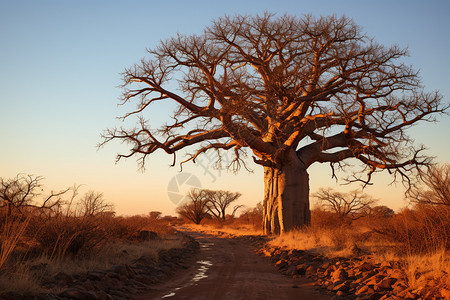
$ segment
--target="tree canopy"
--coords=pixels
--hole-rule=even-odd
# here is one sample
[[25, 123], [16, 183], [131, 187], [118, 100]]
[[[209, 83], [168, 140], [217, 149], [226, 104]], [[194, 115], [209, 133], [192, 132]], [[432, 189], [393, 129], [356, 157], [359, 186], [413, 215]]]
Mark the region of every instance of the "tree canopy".
[[[118, 159], [136, 156], [143, 168], [147, 156], [160, 149], [173, 156], [174, 165], [177, 153], [184, 149], [189, 152], [188, 157], [180, 162], [194, 161], [201, 154], [209, 150], [231, 150], [234, 156], [229, 167], [236, 170], [245, 165], [246, 150], [250, 149], [254, 162], [265, 167], [265, 212], [280, 219], [287, 217], [280, 212], [286, 197], [309, 198], [309, 189], [297, 197], [295, 189], [286, 194], [281, 190], [287, 187], [308, 185], [307, 168], [315, 162], [330, 163], [335, 177], [335, 168], [345, 168], [347, 159], [356, 159], [361, 167], [350, 174], [346, 180], [370, 183], [373, 173], [386, 170], [410, 186], [415, 171], [431, 161], [423, 152], [424, 146], [415, 146], [406, 130], [420, 121], [434, 121], [436, 114], [444, 112], [448, 107], [438, 92], [424, 92], [417, 70], [401, 61], [409, 52], [396, 45], [385, 47], [363, 33], [360, 27], [350, 18], [332, 16], [316, 18], [310, 15], [299, 17], [285, 15], [277, 17], [267, 12], [263, 15], [224, 17], [216, 20], [200, 34], [178, 35], [163, 41], [157, 47], [148, 50], [149, 56], [124, 71], [122, 104], [133, 102], [137, 107], [124, 115], [123, 120], [138, 115], [139, 121], [135, 128], [109, 128], [104, 134], [104, 143], [117, 139], [124, 141], [130, 145], [130, 152], [118, 155]], [[172, 121], [159, 128], [152, 128], [144, 114], [157, 101], [176, 103], [177, 109], [171, 117]], [[308, 223], [308, 214], [309, 206], [303, 203], [303, 207], [289, 206], [303, 216], [297, 223]], [[293, 174], [301, 174], [302, 180], [294, 183]], [[197, 147], [193, 152], [191, 146]]]

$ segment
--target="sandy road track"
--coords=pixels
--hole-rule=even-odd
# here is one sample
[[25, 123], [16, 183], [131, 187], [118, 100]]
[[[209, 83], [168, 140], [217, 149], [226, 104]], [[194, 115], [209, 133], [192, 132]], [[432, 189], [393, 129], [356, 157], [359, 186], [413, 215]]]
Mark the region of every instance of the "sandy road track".
[[317, 292], [313, 286], [304, 279], [295, 279], [283, 276], [269, 260], [254, 253], [250, 242], [243, 239], [220, 237], [198, 232], [185, 232], [193, 237], [200, 243], [201, 247], [197, 260], [193, 266], [186, 270], [180, 271], [167, 282], [154, 286], [152, 290], [144, 294], [139, 295], [136, 299], [220, 299], [331, 299]]

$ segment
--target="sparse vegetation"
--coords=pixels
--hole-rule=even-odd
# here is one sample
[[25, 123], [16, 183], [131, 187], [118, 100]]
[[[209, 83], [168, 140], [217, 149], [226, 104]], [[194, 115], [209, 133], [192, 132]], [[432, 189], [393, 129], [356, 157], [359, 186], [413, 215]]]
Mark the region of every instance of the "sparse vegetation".
[[192, 222], [196, 224], [201, 224], [202, 220], [209, 216], [208, 209], [208, 199], [206, 198], [206, 194], [204, 190], [196, 189], [192, 189], [188, 195], [188, 202], [182, 203], [177, 209], [177, 213], [183, 218]]
[[396, 214], [386, 207], [374, 207], [370, 213], [356, 220], [343, 219], [338, 213], [317, 209], [312, 211], [312, 226], [300, 230], [291, 232], [274, 238], [270, 241], [270, 245], [275, 248], [308, 250], [313, 253], [324, 255], [328, 257], [348, 257], [361, 256], [374, 263], [382, 263], [388, 261], [400, 261], [407, 278], [408, 285], [412, 290], [422, 291], [423, 295], [439, 295], [439, 289], [450, 290], [450, 251], [450, 218], [450, 211], [444, 207], [439, 206], [439, 210], [433, 205], [416, 204], [413, 208], [403, 210]]
[[177, 239], [169, 241], [159, 239], [143, 242], [138, 240], [138, 233], [142, 231], [153, 231], [160, 239], [174, 233], [169, 224], [175, 224], [180, 221], [174, 217], [163, 217], [160, 212], [151, 212], [146, 216], [133, 216], [129, 217], [115, 216], [112, 204], [106, 201], [101, 193], [90, 191], [78, 199], [79, 188], [75, 187], [45, 196], [41, 177], [20, 175], [12, 179], [0, 179], [0, 291], [5, 292], [9, 291], [32, 294], [45, 291], [42, 284], [61, 272], [72, 274], [107, 268], [117, 264], [129, 263], [144, 255], [156, 258], [159, 250], [181, 247], [181, 241]]
[[369, 213], [371, 208], [376, 201], [372, 197], [357, 190], [352, 191], [348, 193], [343, 193], [335, 191], [331, 189], [321, 189], [312, 196], [316, 198], [320, 205], [330, 211], [334, 212], [342, 218], [350, 218], [354, 219], [359, 218]]
[[[203, 190], [205, 194], [206, 199], [208, 200], [207, 205], [208, 212], [212, 214], [216, 218], [220, 220], [226, 220], [226, 211], [229, 206], [241, 197], [241, 193], [237, 192], [233, 193], [234, 192], [219, 190], [220, 191], [210, 190]], [[231, 215], [233, 218], [238, 209], [242, 207], [242, 205], [236, 205], [233, 208]]]
[[[209, 219], [213, 217], [217, 220], [222, 222], [226, 220], [227, 216], [227, 208], [241, 196], [241, 194], [228, 191], [219, 191], [204, 189], [192, 189], [188, 195], [188, 201], [180, 204], [176, 212], [183, 218], [196, 224], [200, 224], [205, 219]], [[233, 211], [229, 217], [233, 219], [238, 209], [242, 207], [242, 205], [237, 205], [233, 207]]]

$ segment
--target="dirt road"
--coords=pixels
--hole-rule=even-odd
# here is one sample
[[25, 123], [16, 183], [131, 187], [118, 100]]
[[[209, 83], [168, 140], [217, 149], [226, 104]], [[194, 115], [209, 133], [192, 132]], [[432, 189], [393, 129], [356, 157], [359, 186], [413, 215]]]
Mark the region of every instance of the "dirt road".
[[331, 298], [320, 294], [304, 279], [295, 279], [283, 276], [269, 260], [254, 253], [250, 242], [234, 238], [226, 238], [195, 232], [186, 232], [202, 244], [196, 262], [191, 268], [179, 272], [168, 282], [155, 286], [153, 290], [140, 296], [136, 299], [215, 299], [330, 299]]

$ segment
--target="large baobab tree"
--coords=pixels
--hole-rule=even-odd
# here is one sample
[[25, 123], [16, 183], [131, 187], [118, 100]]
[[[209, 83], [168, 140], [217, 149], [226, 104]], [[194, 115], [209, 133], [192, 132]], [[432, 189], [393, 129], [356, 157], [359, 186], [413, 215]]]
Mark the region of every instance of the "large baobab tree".
[[[408, 51], [397, 46], [384, 47], [365, 35], [351, 19], [344, 17], [319, 17], [305, 16], [301, 18], [286, 15], [279, 17], [267, 13], [259, 16], [240, 16], [219, 18], [198, 35], [179, 35], [161, 42], [156, 48], [148, 50], [149, 56], [123, 72], [123, 104], [134, 102], [137, 108], [124, 115], [124, 120], [138, 115], [138, 127], [109, 129], [104, 132], [104, 143], [117, 138], [130, 144], [130, 152], [118, 155], [118, 159], [137, 156], [142, 166], [148, 156], [159, 149], [173, 155], [175, 164], [176, 154], [189, 148], [188, 158], [180, 163], [194, 161], [201, 154], [209, 150], [232, 150], [233, 160], [229, 167], [236, 170], [245, 165], [244, 159], [247, 149], [251, 151], [255, 163], [264, 167], [264, 212], [263, 225], [265, 233], [279, 233], [310, 223], [308, 168], [315, 162], [330, 163], [335, 177], [335, 168], [344, 166], [348, 159], [359, 161], [361, 168], [352, 171], [347, 180], [369, 182], [374, 172], [386, 170], [408, 184], [414, 171], [431, 161], [422, 154], [423, 147], [415, 148], [405, 130], [421, 120], [429, 121], [446, 108], [439, 93], [423, 92], [417, 72], [400, 60]], [[154, 107], [154, 102], [174, 102], [178, 108], [171, 117], [173, 121], [155, 130], [145, 118], [144, 113]]]

